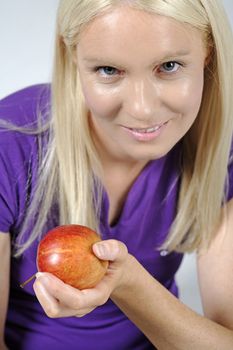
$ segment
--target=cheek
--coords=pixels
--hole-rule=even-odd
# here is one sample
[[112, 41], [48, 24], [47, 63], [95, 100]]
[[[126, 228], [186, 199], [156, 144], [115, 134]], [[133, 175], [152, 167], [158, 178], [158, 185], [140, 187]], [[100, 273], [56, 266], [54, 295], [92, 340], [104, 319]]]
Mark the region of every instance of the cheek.
[[204, 84], [202, 75], [200, 75], [194, 79], [188, 79], [177, 86], [177, 88], [173, 90], [173, 96], [170, 95], [171, 101], [173, 101], [173, 108], [178, 112], [179, 112], [185, 116], [196, 117], [200, 107], [202, 99], [203, 87]]
[[90, 84], [83, 84], [82, 87], [83, 93], [85, 100], [86, 105], [87, 107], [93, 115], [101, 117], [110, 119], [114, 117], [114, 115], [118, 110], [120, 107], [120, 103], [118, 100], [118, 96], [119, 96], [116, 91], [110, 91], [104, 88]]

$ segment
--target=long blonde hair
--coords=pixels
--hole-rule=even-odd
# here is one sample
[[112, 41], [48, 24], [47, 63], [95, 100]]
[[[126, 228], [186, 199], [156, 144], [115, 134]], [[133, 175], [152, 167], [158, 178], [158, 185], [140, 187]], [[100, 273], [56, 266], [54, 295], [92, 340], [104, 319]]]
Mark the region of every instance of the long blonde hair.
[[[58, 11], [54, 71], [52, 85], [52, 118], [49, 126], [51, 138], [40, 166], [38, 186], [19, 237], [17, 255], [21, 254], [40, 235], [54, 200], [59, 202], [60, 224], [77, 223], [89, 226], [98, 231], [102, 188], [93, 170], [98, 168], [101, 172], [100, 162], [90, 135], [88, 121], [88, 112], [83, 97], [74, 56], [80, 33], [90, 21], [100, 14], [112, 9], [114, 6], [125, 5], [153, 13], [167, 16], [197, 28], [205, 34], [206, 44], [211, 52], [210, 60], [205, 69], [203, 100], [196, 121], [184, 138], [183, 147], [183, 168], [177, 216], [173, 224], [168, 238], [162, 247], [169, 250], [186, 251], [197, 249], [202, 245], [208, 245], [213, 235], [213, 229], [218, 221], [224, 196], [224, 188], [226, 181], [227, 167], [232, 134], [232, 126], [233, 106], [230, 93], [233, 79], [232, 58], [232, 37], [231, 30], [222, 6], [218, 0], [111, 0], [61, 0]], [[29, 240], [20, 246], [24, 231], [34, 214], [39, 215]], [[41, 204], [38, 214], [38, 203]]]

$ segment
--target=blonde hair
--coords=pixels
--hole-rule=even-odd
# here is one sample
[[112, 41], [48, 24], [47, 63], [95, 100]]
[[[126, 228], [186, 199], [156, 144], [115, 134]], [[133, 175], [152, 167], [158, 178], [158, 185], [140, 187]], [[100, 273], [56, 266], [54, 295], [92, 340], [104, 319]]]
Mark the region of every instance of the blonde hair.
[[[169, 250], [190, 251], [208, 245], [214, 234], [213, 228], [218, 222], [220, 211], [224, 197], [224, 188], [226, 181], [227, 169], [232, 133], [232, 124], [233, 107], [230, 94], [233, 79], [232, 58], [232, 37], [231, 30], [220, 2], [216, 0], [105, 0], [61, 0], [58, 10], [55, 59], [52, 86], [52, 116], [50, 126], [51, 139], [40, 167], [38, 186], [18, 241], [18, 256], [40, 235], [54, 200], [59, 202], [60, 224], [77, 223], [89, 226], [98, 231], [102, 187], [93, 169], [101, 170], [100, 162], [91, 138], [88, 122], [88, 111], [85, 105], [74, 57], [79, 34], [91, 20], [116, 6], [125, 5], [160, 15], [164, 15], [197, 28], [205, 34], [206, 44], [211, 52], [210, 60], [205, 70], [203, 99], [197, 119], [183, 140], [183, 167], [177, 215], [171, 229], [169, 236], [162, 247]], [[20, 246], [20, 241], [28, 224], [36, 212], [38, 216], [34, 229], [28, 241]], [[41, 208], [38, 214], [38, 202]]]

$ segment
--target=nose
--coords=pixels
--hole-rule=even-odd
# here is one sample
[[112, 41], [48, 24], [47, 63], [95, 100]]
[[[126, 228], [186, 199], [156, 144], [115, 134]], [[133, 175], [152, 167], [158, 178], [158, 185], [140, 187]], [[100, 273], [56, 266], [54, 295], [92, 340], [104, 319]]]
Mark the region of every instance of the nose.
[[149, 120], [154, 117], [155, 113], [155, 109], [157, 109], [159, 102], [159, 93], [158, 88], [155, 87], [153, 83], [145, 79], [138, 79], [128, 83], [126, 88], [124, 92], [124, 102], [125, 112], [132, 117], [137, 120], [142, 121]]

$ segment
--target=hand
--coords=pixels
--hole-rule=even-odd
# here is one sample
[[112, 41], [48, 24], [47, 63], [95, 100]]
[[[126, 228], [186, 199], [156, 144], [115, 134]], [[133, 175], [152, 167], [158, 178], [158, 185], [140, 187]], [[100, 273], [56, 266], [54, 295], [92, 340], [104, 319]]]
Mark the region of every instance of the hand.
[[37, 278], [33, 286], [35, 292], [38, 299], [46, 314], [52, 318], [76, 316], [77, 317], [81, 317], [89, 313], [97, 307], [104, 304], [110, 297], [113, 291], [123, 286], [129, 280], [128, 271], [132, 272], [129, 266], [131, 262], [132, 257], [123, 243], [115, 240], [104, 240], [93, 245], [93, 251], [96, 256], [104, 260], [109, 260], [109, 266], [105, 275], [95, 288], [79, 290], [64, 283], [59, 279], [53, 275], [48, 273], [38, 273], [36, 276]]

